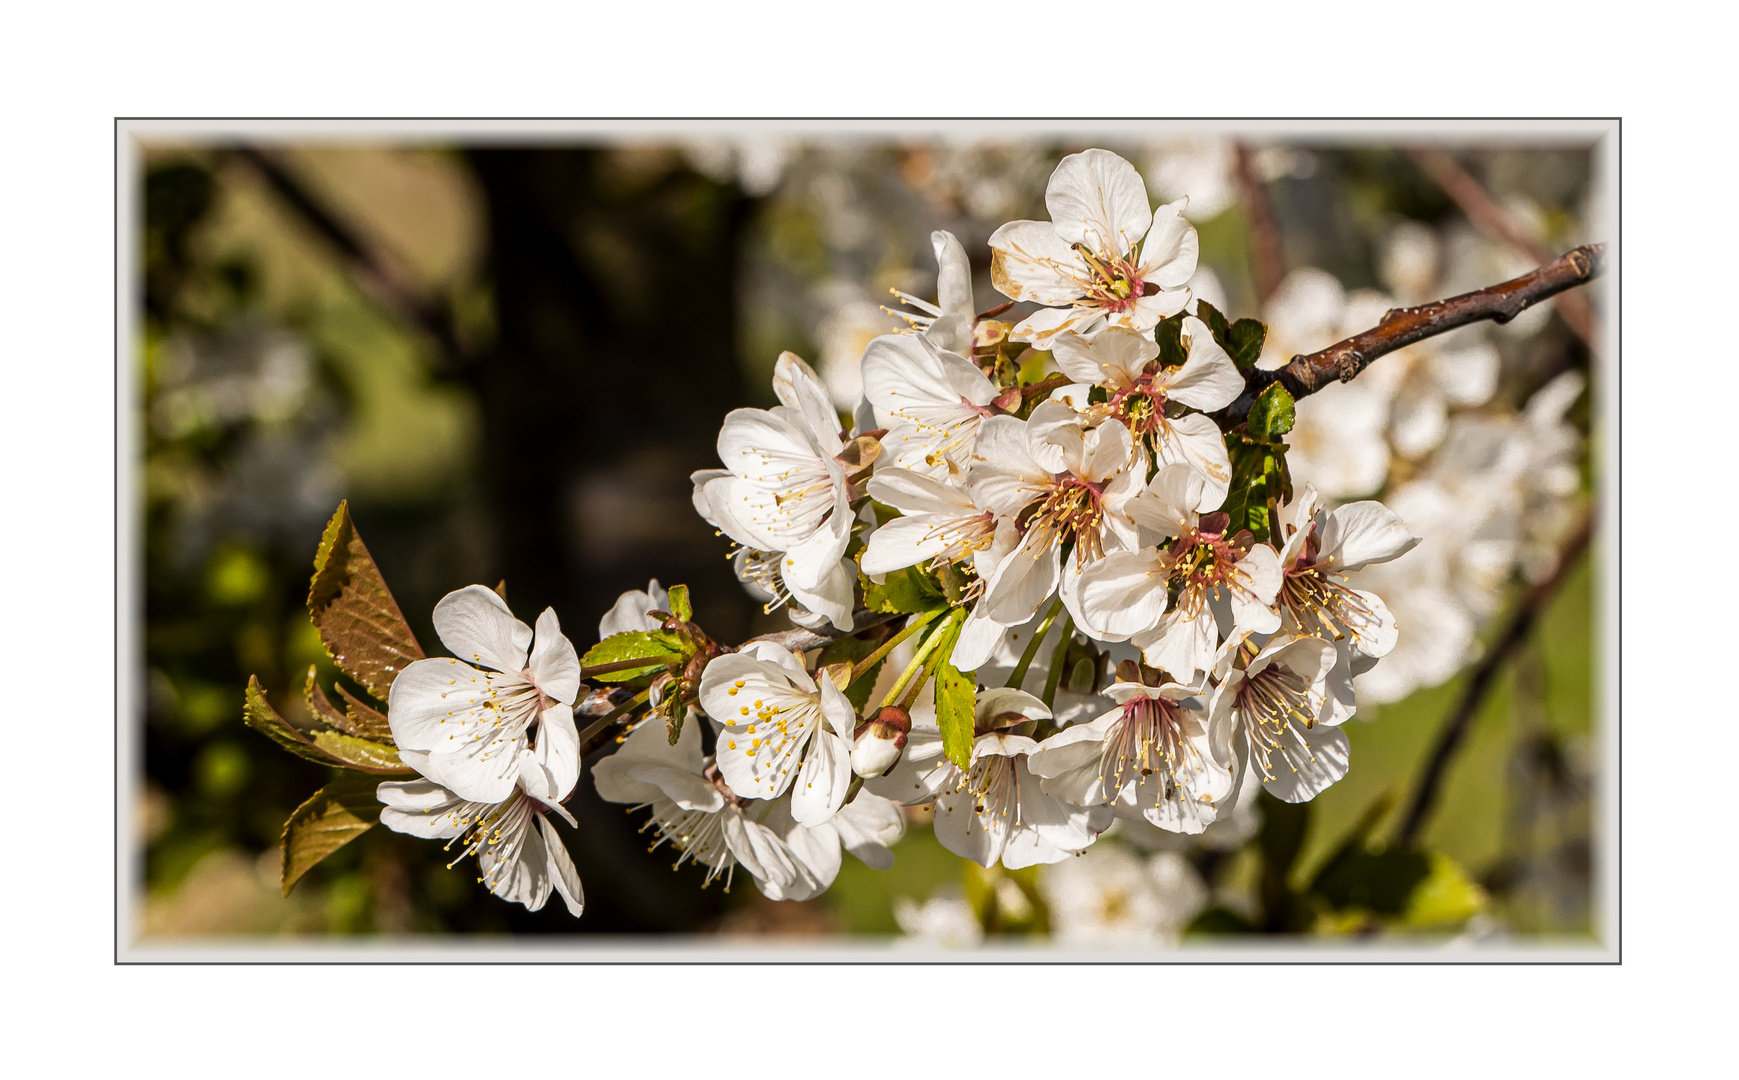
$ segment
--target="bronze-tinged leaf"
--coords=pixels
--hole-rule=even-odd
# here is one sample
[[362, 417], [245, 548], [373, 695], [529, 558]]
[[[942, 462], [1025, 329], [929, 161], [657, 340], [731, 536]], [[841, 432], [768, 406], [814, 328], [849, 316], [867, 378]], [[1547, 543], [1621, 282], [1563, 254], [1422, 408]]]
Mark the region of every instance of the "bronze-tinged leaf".
[[405, 621], [380, 572], [353, 526], [346, 502], [342, 502], [325, 530], [316, 555], [308, 602], [312, 620], [329, 653], [341, 669], [380, 700], [385, 701], [392, 682], [407, 665], [425, 655]]
[[[393, 746], [322, 727], [300, 728], [291, 724], [270, 705], [256, 677], [250, 676], [245, 698], [244, 721], [296, 755], [323, 765], [354, 770], [380, 776], [412, 776], [415, 771], [401, 762]], [[313, 684], [310, 706], [318, 709], [312, 699], [316, 693], [327, 709], [337, 712]]]
[[244, 711], [244, 722], [272, 739], [285, 749], [306, 759], [325, 765], [337, 764], [332, 758], [313, 745], [311, 735], [291, 725], [268, 702], [263, 689], [255, 676], [250, 676], [245, 696]]
[[329, 764], [382, 776], [412, 775], [415, 771], [401, 762], [395, 747], [335, 731], [323, 730], [312, 733], [309, 738], [315, 747], [327, 756]]
[[339, 684], [336, 688], [345, 703], [345, 710], [351, 726], [348, 730], [353, 734], [392, 746], [397, 746], [391, 732], [387, 716], [376, 709], [360, 700], [343, 686]]
[[305, 699], [312, 715], [316, 717], [325, 725], [352, 734], [362, 734], [351, 729], [349, 719], [332, 703], [318, 683], [316, 666], [310, 664], [305, 685]]
[[348, 772], [339, 776], [316, 792], [293, 812], [284, 825], [281, 843], [281, 884], [283, 895], [288, 896], [297, 881], [310, 869], [330, 854], [368, 830], [378, 821], [382, 807], [376, 796], [377, 779]]

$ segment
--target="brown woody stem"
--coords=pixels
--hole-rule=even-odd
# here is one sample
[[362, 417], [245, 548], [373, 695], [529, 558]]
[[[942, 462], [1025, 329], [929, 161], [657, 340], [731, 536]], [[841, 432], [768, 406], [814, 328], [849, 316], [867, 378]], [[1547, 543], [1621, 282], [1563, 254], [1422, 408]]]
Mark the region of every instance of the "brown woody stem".
[[1377, 327], [1308, 355], [1296, 356], [1278, 372], [1253, 369], [1246, 373], [1246, 390], [1225, 412], [1224, 429], [1243, 421], [1258, 394], [1277, 381], [1297, 400], [1310, 395], [1336, 379], [1348, 382], [1378, 358], [1416, 342], [1481, 320], [1505, 323], [1542, 300], [1592, 280], [1604, 271], [1605, 244], [1581, 246], [1525, 275], [1470, 293], [1414, 307], [1393, 309], [1385, 314]]

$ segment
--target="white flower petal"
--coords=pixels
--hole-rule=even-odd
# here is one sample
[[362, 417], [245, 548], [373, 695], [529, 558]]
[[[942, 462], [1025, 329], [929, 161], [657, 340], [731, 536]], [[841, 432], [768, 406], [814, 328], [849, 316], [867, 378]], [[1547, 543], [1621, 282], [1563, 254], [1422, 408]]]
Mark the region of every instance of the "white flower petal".
[[490, 891], [508, 901], [520, 903], [532, 911], [541, 910], [554, 887], [550, 872], [551, 860], [540, 830], [532, 827], [530, 819], [538, 815], [528, 809], [520, 808], [508, 812], [500, 829], [478, 851], [479, 867]]
[[1180, 464], [1188, 465], [1203, 481], [1199, 494], [1185, 495], [1185, 500], [1202, 512], [1220, 508], [1229, 489], [1231, 467], [1223, 436], [1216, 424], [1205, 415], [1196, 413], [1165, 421], [1157, 445], [1155, 460], [1163, 467]]
[[435, 629], [443, 643], [457, 658], [516, 675], [524, 669], [528, 650], [532, 643], [532, 630], [512, 615], [505, 601], [492, 590], [480, 585], [473, 585], [448, 594], [436, 605], [432, 616]]
[[559, 621], [553, 608], [546, 608], [536, 622], [536, 631], [528, 663], [532, 681], [545, 695], [570, 707], [574, 704], [581, 685], [581, 665], [575, 647], [560, 631]]
[[776, 361], [772, 383], [776, 395], [783, 405], [794, 410], [802, 416], [805, 429], [823, 454], [837, 453], [842, 447], [839, 416], [824, 385], [809, 366], [796, 354], [786, 351]]
[[1207, 325], [1192, 315], [1183, 319], [1183, 327], [1189, 343], [1188, 359], [1180, 368], [1166, 376], [1163, 381], [1167, 397], [1190, 407], [1209, 412], [1223, 408], [1233, 402], [1244, 390], [1245, 380], [1230, 357], [1213, 337]]
[[1043, 304], [1066, 304], [1083, 295], [1082, 281], [1088, 276], [1088, 269], [1079, 256], [1049, 223], [1023, 220], [1004, 224], [991, 235], [988, 242], [993, 251], [991, 271], [993, 287], [1011, 299], [1034, 301]]
[[938, 266], [938, 304], [942, 312], [924, 334], [941, 349], [964, 355], [968, 355], [972, 347], [972, 329], [975, 316], [970, 263], [961, 243], [952, 233], [938, 229], [930, 234]]
[[896, 802], [876, 795], [866, 790], [861, 792], [834, 817], [833, 825], [845, 850], [873, 869], [885, 870], [893, 867], [894, 857], [889, 847], [904, 834], [904, 820]]
[[[622, 593], [615, 605], [599, 622], [599, 640], [622, 632], [655, 630], [659, 624], [647, 614], [653, 610], [667, 610], [668, 593], [652, 578], [646, 591], [633, 590]], [[705, 507], [702, 516], [710, 516], [710, 505]], [[722, 470], [712, 470], [716, 475], [729, 475]]]
[[1160, 206], [1152, 213], [1152, 224], [1142, 243], [1141, 268], [1143, 278], [1165, 290], [1178, 289], [1185, 285], [1196, 272], [1199, 255], [1199, 240], [1195, 228], [1182, 216], [1187, 203], [1186, 198]]
[[793, 816], [799, 823], [809, 827], [820, 826], [830, 821], [843, 805], [852, 777], [849, 761], [849, 745], [838, 735], [832, 732], [817, 732], [812, 738], [792, 789], [791, 807]]
[[582, 915], [584, 904], [583, 888], [577, 871], [553, 824], [544, 815], [538, 815], [538, 821], [546, 849], [547, 861], [547, 872], [556, 890], [562, 897], [571, 915], [577, 918]]
[[1328, 515], [1321, 532], [1322, 561], [1332, 560], [1333, 568], [1346, 572], [1355, 571], [1371, 563], [1386, 562], [1406, 553], [1419, 543], [1420, 538], [1411, 535], [1401, 518], [1381, 502], [1361, 501], [1340, 506]]
[[1264, 785], [1271, 794], [1285, 802], [1298, 803], [1310, 800], [1346, 775], [1349, 766], [1350, 742], [1342, 727], [1317, 724], [1307, 730], [1295, 724], [1288, 726], [1296, 739], [1292, 765], [1285, 765], [1277, 753], [1274, 757], [1274, 776], [1262, 778]]
[[1079, 611], [1076, 616], [1078, 625], [1092, 637], [1105, 641], [1120, 641], [1154, 628], [1164, 614], [1169, 601], [1167, 582], [1170, 562], [1159, 550], [1149, 548], [1144, 550], [1109, 554], [1093, 563], [1082, 572], [1079, 587]]
[[1095, 252], [1125, 255], [1147, 234], [1153, 221], [1145, 185], [1132, 164], [1117, 155], [1103, 149], [1091, 149], [1062, 158], [1048, 182], [1045, 199], [1055, 233], [1067, 244], [1080, 244]]

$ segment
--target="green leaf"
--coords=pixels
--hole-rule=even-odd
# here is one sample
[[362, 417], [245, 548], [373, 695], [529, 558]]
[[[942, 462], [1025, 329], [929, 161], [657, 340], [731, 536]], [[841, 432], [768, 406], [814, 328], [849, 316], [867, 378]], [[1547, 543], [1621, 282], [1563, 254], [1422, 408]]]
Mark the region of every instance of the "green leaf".
[[405, 621], [380, 572], [355, 529], [345, 502], [341, 502], [325, 531], [316, 554], [308, 601], [312, 620], [326, 648], [341, 670], [366, 688], [377, 700], [386, 701], [392, 681], [404, 667], [425, 655]]
[[[642, 658], [656, 658], [676, 654], [685, 658], [691, 653], [686, 640], [680, 635], [667, 631], [627, 631], [610, 636], [588, 650], [581, 659], [582, 668], [588, 668]], [[586, 673], [586, 677], [603, 682], [626, 683], [664, 668], [669, 661], [660, 661], [601, 674]]]
[[1181, 340], [1182, 321], [1183, 315], [1180, 313], [1160, 322], [1155, 330], [1156, 340], [1159, 347], [1159, 361], [1162, 367], [1172, 367], [1184, 364], [1188, 358], [1188, 354]]
[[946, 605], [945, 593], [932, 578], [917, 567], [909, 567], [898, 571], [889, 572], [881, 585], [864, 578], [865, 606], [872, 611], [910, 614]]
[[1480, 886], [1468, 878], [1460, 866], [1453, 859], [1436, 852], [1431, 852], [1426, 854], [1430, 865], [1428, 874], [1415, 888], [1408, 898], [1402, 918], [1410, 926], [1423, 927], [1462, 922], [1486, 909], [1489, 897]]
[[1252, 368], [1261, 356], [1266, 336], [1266, 326], [1258, 320], [1245, 318], [1238, 320], [1230, 326], [1223, 344], [1236, 365], [1242, 370]]
[[1278, 381], [1271, 384], [1258, 395], [1252, 404], [1246, 422], [1247, 429], [1251, 437], [1262, 442], [1274, 442], [1292, 429], [1295, 419], [1295, 403], [1288, 391]]
[[671, 587], [668, 591], [667, 609], [678, 621], [689, 622], [692, 618], [692, 610], [688, 587], [682, 584]]
[[1271, 501], [1290, 502], [1293, 494], [1289, 468], [1286, 461], [1286, 444], [1276, 444], [1268, 449], [1264, 462], [1264, 480], [1267, 498]]
[[1052, 355], [1050, 351], [1044, 351], [1028, 348], [1018, 356], [1017, 385], [1022, 387], [1033, 385], [1044, 380], [1048, 374], [1047, 367]]
[[941, 657], [935, 670], [935, 699], [938, 724], [941, 730], [945, 756], [963, 771], [968, 771], [974, 738], [974, 718], [976, 699], [976, 685], [971, 677], [958, 671], [951, 663], [951, 654], [959, 634], [959, 620], [952, 618], [945, 631], [950, 637], [939, 646]]
[[377, 780], [356, 774], [343, 774], [317, 791], [294, 811], [284, 824], [281, 842], [281, 884], [283, 895], [288, 896], [297, 881], [310, 869], [330, 854], [368, 830], [378, 821], [382, 807], [376, 796]]
[[1260, 540], [1267, 535], [1267, 503], [1269, 492], [1267, 484], [1269, 448], [1237, 433], [1226, 433], [1225, 441], [1232, 468], [1232, 480], [1221, 508], [1230, 518], [1229, 530], [1233, 533], [1247, 527]]
[[1205, 300], [1198, 297], [1196, 299], [1197, 315], [1209, 328], [1216, 342], [1230, 354], [1232, 350], [1228, 321], [1224, 315]]

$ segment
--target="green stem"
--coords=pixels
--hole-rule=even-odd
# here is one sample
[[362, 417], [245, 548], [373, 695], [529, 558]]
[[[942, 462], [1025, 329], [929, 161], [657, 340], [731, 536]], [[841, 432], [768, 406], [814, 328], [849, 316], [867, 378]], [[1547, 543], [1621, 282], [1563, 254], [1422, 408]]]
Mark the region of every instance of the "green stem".
[[883, 700], [881, 707], [885, 708], [893, 705], [914, 675], [922, 666], [941, 641], [964, 617], [964, 609], [955, 608], [948, 617], [929, 635]]
[[945, 609], [938, 608], [915, 615], [902, 629], [863, 660], [853, 667], [848, 684], [855, 683], [886, 657], [891, 651], [940, 615]]
[[958, 635], [958, 626], [951, 628], [945, 627], [947, 640], [943, 646], [932, 651], [928, 661], [917, 678], [912, 681], [899, 703], [899, 707], [909, 712], [913, 703], [926, 683], [934, 676], [937, 669], [951, 654]]
[[1054, 602], [1036, 630], [1013, 672], [1005, 684], [1007, 688], [1020, 689], [1032, 661], [1063, 605], [1063, 600], [1059, 596]]
[[1059, 640], [1053, 653], [1042, 696], [1042, 700], [1047, 708], [1052, 708], [1056, 691], [1060, 682], [1062, 665], [1072, 637], [1073, 627], [1072, 616], [1064, 615]]

